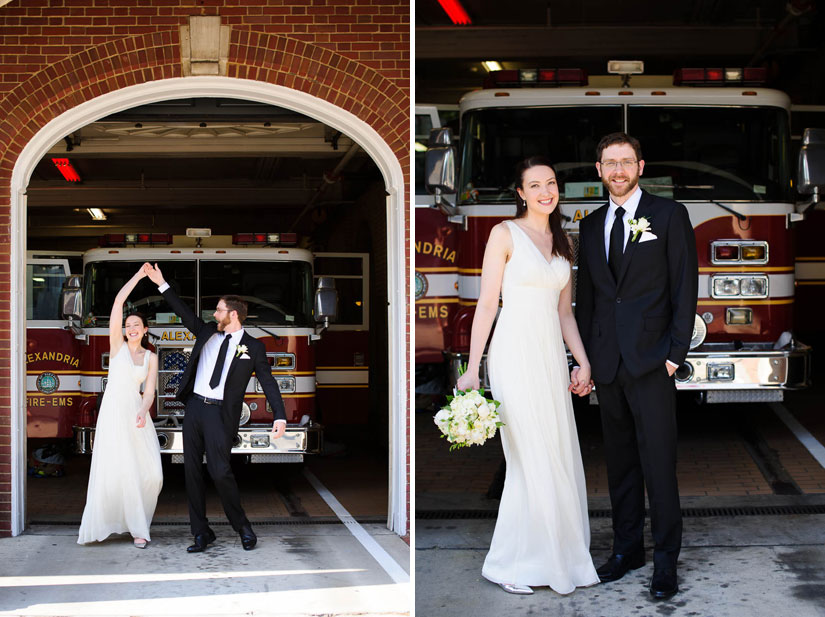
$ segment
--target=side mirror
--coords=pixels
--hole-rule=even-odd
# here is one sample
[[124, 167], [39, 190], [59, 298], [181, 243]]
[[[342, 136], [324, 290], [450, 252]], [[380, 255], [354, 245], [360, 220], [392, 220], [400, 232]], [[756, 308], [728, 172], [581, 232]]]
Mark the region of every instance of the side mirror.
[[429, 148], [425, 155], [425, 188], [430, 193], [456, 193], [456, 152], [453, 143], [452, 131], [448, 128], [440, 128], [431, 130], [429, 142]]
[[337, 320], [338, 306], [338, 294], [333, 277], [319, 277], [315, 293], [315, 308], [314, 310], [316, 322], [324, 323], [325, 328], [329, 322]]
[[66, 280], [63, 286], [61, 296], [61, 317], [70, 321], [75, 320], [80, 321], [82, 317], [83, 304], [82, 299], [82, 275], [69, 275]]
[[797, 190], [800, 194], [812, 196], [812, 203], [819, 202], [821, 195], [825, 194], [825, 129], [809, 129], [803, 131], [802, 146], [799, 153], [797, 173]]

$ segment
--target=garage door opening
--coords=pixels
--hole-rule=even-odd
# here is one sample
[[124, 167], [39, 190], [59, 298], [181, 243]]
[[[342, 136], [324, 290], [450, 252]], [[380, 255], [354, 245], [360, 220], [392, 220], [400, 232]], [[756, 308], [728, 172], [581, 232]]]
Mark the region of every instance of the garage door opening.
[[[108, 314], [114, 294], [143, 261], [157, 261], [195, 311], [209, 319], [219, 294], [234, 293], [247, 297], [251, 312], [244, 328], [265, 344], [285, 401], [290, 429], [290, 447], [278, 448], [255, 439], [271, 425], [271, 413], [252, 379], [236, 448], [236, 472], [246, 510], [253, 523], [284, 518], [318, 520], [333, 516], [297, 468], [300, 459], [355, 517], [370, 521], [387, 520], [391, 442], [388, 318], [388, 218], [385, 179], [371, 156], [341, 130], [290, 109], [239, 99], [203, 97], [151, 103], [115, 113], [83, 126], [56, 142], [36, 164], [26, 190], [26, 268], [27, 328], [26, 351], [27, 523], [79, 523], [85, 498], [90, 454], [74, 454], [75, 447], [89, 451], [108, 362]], [[153, 414], [165, 464], [165, 483], [154, 521], [182, 524], [186, 519], [182, 464], [177, 466], [182, 408], [172, 397], [187, 356], [187, 336], [147, 280], [129, 298], [134, 307], [149, 315], [153, 345], [160, 358], [159, 392]], [[313, 320], [314, 291], [322, 280], [338, 289], [338, 317], [327, 325]], [[60, 292], [65, 282], [83, 289], [81, 316], [71, 323], [61, 318]], [[217, 495], [210, 496], [209, 518], [224, 520]]]

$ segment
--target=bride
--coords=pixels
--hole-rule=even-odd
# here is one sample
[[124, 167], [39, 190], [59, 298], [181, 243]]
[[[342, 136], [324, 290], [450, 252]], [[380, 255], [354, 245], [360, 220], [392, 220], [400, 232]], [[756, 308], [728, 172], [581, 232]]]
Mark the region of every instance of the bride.
[[123, 306], [130, 293], [145, 274], [143, 267], [117, 293], [111, 312], [109, 325], [110, 361], [107, 384], [97, 422], [86, 503], [79, 532], [78, 544], [104, 540], [113, 533], [130, 532], [137, 548], [145, 548], [150, 540], [149, 529], [163, 481], [162, 469], [156, 431], [148, 413], [154, 401], [158, 370], [157, 356], [146, 349], [148, 327], [144, 316], [137, 314], [127, 316], [125, 322], [125, 341], [121, 325], [123, 321]]
[[[577, 327], [571, 304], [571, 280], [572, 248], [561, 226], [558, 185], [553, 165], [545, 157], [529, 157], [516, 168], [517, 217], [494, 226], [490, 234], [483, 261], [480, 295], [473, 322], [468, 370], [457, 381], [458, 390], [479, 388], [479, 364], [502, 297], [503, 304], [489, 348], [488, 365], [493, 397], [501, 402], [502, 444], [506, 461], [506, 478], [492, 541], [481, 574], [510, 593], [532, 594], [531, 586], [549, 586], [561, 595], [600, 582], [588, 551], [590, 539], [585, 482], [570, 392], [584, 396], [590, 392], [590, 366]], [[571, 384], [563, 341], [567, 344], [580, 368]]]

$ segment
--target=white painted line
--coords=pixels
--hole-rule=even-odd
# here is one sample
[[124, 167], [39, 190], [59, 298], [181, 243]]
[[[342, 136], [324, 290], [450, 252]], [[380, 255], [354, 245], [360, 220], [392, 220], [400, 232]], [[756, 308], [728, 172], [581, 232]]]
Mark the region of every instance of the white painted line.
[[406, 571], [389, 555], [349, 513], [334, 496], [308, 469], [304, 468], [303, 474], [323, 499], [354, 536], [396, 583], [410, 583], [410, 578]]
[[768, 404], [776, 414], [794, 434], [797, 438], [823, 468], [825, 468], [825, 446], [816, 439], [808, 430], [804, 428], [785, 406], [777, 402]]

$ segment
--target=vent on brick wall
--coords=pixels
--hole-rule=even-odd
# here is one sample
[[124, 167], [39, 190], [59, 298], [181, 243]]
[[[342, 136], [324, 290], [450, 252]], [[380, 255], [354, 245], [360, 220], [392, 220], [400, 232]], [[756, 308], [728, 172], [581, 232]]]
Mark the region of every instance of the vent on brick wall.
[[[682, 509], [682, 516], [686, 518], [713, 517], [758, 516], [813, 514], [825, 514], [825, 504], [821, 505], [792, 505], [758, 506], [713, 507], [705, 508], [688, 508]], [[497, 515], [497, 510], [424, 510], [416, 512], [416, 519], [425, 520], [452, 519], [495, 519]], [[608, 509], [588, 510], [589, 518], [609, 518], [612, 511]]]

